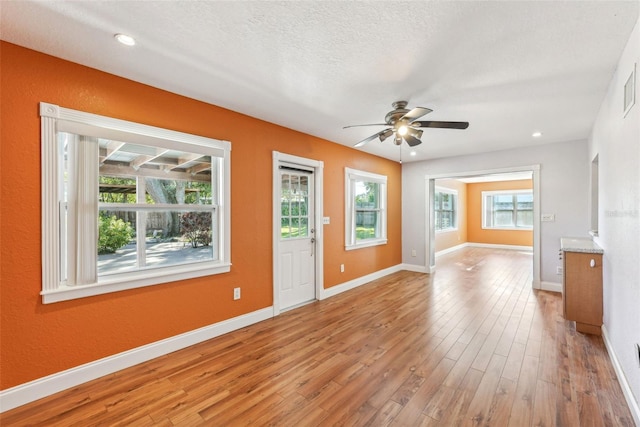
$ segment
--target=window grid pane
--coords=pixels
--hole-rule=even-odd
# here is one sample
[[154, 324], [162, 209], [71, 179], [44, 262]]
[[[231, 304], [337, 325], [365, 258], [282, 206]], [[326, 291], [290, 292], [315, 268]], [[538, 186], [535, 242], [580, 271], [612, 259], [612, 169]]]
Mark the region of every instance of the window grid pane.
[[380, 215], [379, 202], [380, 184], [376, 182], [372, 182], [361, 180], [355, 180], [355, 235], [356, 241], [360, 241], [370, 239], [375, 239], [380, 237], [379, 227]]
[[[98, 268], [99, 275], [118, 273], [144, 268], [149, 268], [203, 261], [213, 261], [217, 256], [213, 245], [214, 239], [215, 210], [209, 211], [177, 211], [165, 210], [138, 212], [129, 210], [114, 210], [111, 206], [109, 210], [101, 209], [99, 217]], [[180, 237], [165, 238], [163, 226], [171, 219], [180, 225]], [[136, 230], [138, 213], [145, 215], [145, 230]], [[135, 238], [139, 232], [145, 233], [142, 239]], [[144, 242], [144, 249], [138, 246], [138, 242]], [[143, 250], [142, 254], [138, 254], [138, 250]], [[138, 264], [141, 259], [142, 265]]]
[[304, 238], [309, 236], [309, 177], [305, 175], [297, 175], [284, 172], [281, 176], [281, 239], [298, 238]]
[[456, 194], [439, 191], [436, 191], [434, 195], [435, 230], [440, 231], [450, 229], [455, 229], [457, 226], [456, 221], [457, 199]]

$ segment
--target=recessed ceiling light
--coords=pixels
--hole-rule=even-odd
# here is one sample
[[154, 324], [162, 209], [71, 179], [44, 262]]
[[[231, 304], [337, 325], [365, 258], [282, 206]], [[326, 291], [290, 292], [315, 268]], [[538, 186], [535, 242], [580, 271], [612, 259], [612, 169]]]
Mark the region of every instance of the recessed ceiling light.
[[410, 156], [416, 156], [417, 152], [416, 154], [416, 151], [411, 151], [410, 154]]
[[537, 131], [533, 133], [532, 132], [532, 137], [537, 138], [541, 137], [542, 136], [542, 132]]
[[128, 35], [119, 33], [114, 35], [117, 41], [127, 46], [134, 46], [136, 43], [135, 39]]

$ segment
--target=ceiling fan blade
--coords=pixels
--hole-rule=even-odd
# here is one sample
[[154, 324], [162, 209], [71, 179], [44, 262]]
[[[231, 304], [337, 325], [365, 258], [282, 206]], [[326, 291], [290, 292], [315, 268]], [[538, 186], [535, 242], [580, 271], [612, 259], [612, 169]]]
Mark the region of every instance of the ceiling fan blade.
[[410, 122], [415, 120], [433, 111], [432, 109], [421, 107], [415, 107], [399, 119], [401, 121], [405, 120]]
[[459, 129], [467, 129], [470, 123], [466, 122], [440, 121], [415, 121], [410, 124], [414, 127], [417, 126], [423, 128], [438, 128]]
[[414, 147], [422, 143], [423, 142], [419, 139], [408, 134], [404, 136], [403, 137], [407, 143], [410, 147]]
[[355, 144], [354, 147], [360, 147], [373, 140], [380, 137], [382, 135], [391, 129], [386, 129], [373, 135]]
[[389, 124], [383, 123], [378, 123], [376, 124], [364, 124], [354, 125], [344, 126], [343, 129], [351, 128], [354, 127], [373, 126], [386, 126]]

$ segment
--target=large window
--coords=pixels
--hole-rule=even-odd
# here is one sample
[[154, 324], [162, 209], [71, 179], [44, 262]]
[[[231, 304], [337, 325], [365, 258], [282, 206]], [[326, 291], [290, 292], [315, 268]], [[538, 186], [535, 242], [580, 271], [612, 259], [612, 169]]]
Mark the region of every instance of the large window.
[[483, 206], [483, 228], [488, 229], [531, 229], [533, 226], [533, 195], [532, 190], [513, 190], [509, 191], [490, 191], [482, 192]]
[[347, 250], [376, 245], [386, 244], [386, 198], [387, 176], [345, 168], [345, 193], [346, 197], [345, 204], [346, 208], [345, 217], [345, 246]]
[[51, 104], [41, 104], [43, 167], [42, 171], [43, 211], [43, 301], [47, 303], [201, 276], [227, 272], [230, 268], [229, 187], [230, 143], [61, 108]]
[[434, 197], [435, 223], [435, 231], [452, 231], [457, 229], [458, 197], [457, 190], [436, 187]]

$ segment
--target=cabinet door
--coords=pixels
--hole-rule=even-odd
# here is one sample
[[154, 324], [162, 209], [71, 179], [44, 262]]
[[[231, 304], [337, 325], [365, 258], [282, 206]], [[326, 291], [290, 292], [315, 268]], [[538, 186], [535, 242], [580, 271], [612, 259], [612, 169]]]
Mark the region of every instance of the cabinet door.
[[564, 286], [566, 294], [564, 298], [565, 317], [569, 320], [592, 325], [602, 325], [602, 254], [564, 252]]

